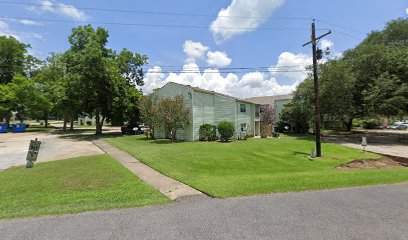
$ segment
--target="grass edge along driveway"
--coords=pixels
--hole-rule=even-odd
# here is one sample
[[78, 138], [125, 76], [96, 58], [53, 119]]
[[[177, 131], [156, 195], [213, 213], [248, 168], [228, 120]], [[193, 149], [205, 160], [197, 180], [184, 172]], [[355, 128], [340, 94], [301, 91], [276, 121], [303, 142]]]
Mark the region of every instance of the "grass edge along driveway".
[[35, 164], [34, 168], [28, 169], [23, 166], [11, 168], [0, 172], [0, 219], [46, 215], [76, 213], [86, 211], [138, 207], [155, 204], [163, 204], [171, 202], [168, 198], [139, 179], [132, 173], [107, 154], [102, 154]]
[[318, 160], [309, 160], [309, 154], [314, 145], [313, 139], [309, 137], [284, 136], [279, 139], [252, 139], [245, 141], [237, 141], [229, 143], [209, 142], [187, 142], [171, 143], [167, 140], [146, 140], [144, 136], [105, 136], [105, 140], [122, 150], [127, 152], [139, 160], [168, 176], [191, 186], [209, 195], [221, 198], [278, 192], [314, 190], [393, 183], [408, 181], [408, 168], [340, 171], [334, 168], [339, 165], [357, 159], [378, 159], [382, 156], [371, 153], [365, 153], [359, 150], [329, 143], [323, 143], [323, 158]]

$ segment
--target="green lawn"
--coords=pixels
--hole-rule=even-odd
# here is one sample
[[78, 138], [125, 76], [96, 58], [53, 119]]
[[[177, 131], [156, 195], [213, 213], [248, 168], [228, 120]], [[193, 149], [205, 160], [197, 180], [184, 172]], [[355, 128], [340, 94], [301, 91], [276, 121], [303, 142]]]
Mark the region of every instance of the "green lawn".
[[380, 170], [358, 170], [344, 171], [336, 170], [335, 167], [343, 163], [357, 159], [371, 159], [380, 158], [379, 155], [368, 153], [334, 144], [323, 143], [323, 159], [315, 160], [310, 160], [308, 156], [314, 145], [312, 138], [284, 136], [279, 139], [252, 139], [245, 141], [237, 141], [230, 143], [208, 142], [192, 142], [170, 143], [166, 140], [147, 141], [141, 136], [127, 136], [123, 137], [107, 136], [105, 140], [134, 156], [138, 159], [169, 176], [185, 183], [210, 195], [223, 198], [228, 197], [264, 193], [311, 190], [402, 182], [408, 180], [408, 168]]
[[31, 126], [25, 129], [27, 130], [24, 131], [29, 132], [36, 132], [51, 131], [56, 129], [55, 127], [51, 126], [46, 127], [42, 126], [38, 126], [39, 125], [35, 126]]
[[104, 154], [86, 157], [82, 157], [37, 164], [31, 169], [20, 167], [11, 168], [0, 172], [0, 218], [9, 218], [56, 214], [74, 213], [83, 211], [135, 207], [156, 204], [162, 204], [170, 202], [166, 197], [140, 180], [134, 175], [108, 155]]

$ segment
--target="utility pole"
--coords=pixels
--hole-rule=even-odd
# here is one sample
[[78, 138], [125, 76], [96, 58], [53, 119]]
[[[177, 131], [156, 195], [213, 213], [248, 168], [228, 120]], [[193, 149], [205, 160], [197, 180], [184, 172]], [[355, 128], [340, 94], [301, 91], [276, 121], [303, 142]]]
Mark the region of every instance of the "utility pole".
[[321, 121], [320, 102], [320, 88], [317, 70], [317, 60], [322, 58], [322, 51], [321, 49], [317, 49], [317, 41], [322, 38], [332, 33], [330, 31], [318, 37], [316, 37], [315, 19], [313, 19], [312, 25], [312, 29], [311, 40], [303, 45], [304, 46], [309, 45], [307, 44], [312, 44], [313, 60], [313, 73], [314, 79], [315, 109], [315, 127], [316, 149], [316, 157], [320, 157], [322, 156], [321, 147], [321, 139], [320, 130], [321, 126], [320, 121]]

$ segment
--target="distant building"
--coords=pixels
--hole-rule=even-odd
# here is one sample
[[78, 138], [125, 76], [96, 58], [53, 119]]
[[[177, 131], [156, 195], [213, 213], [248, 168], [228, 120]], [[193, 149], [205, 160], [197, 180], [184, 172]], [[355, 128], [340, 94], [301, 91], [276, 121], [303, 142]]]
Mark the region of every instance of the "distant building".
[[282, 111], [284, 107], [284, 105], [291, 102], [293, 98], [293, 96], [291, 95], [277, 95], [275, 96], [265, 96], [246, 98], [245, 100], [253, 103], [259, 105], [267, 105], [275, 107], [277, 114], [278, 118], [279, 116], [279, 115]]

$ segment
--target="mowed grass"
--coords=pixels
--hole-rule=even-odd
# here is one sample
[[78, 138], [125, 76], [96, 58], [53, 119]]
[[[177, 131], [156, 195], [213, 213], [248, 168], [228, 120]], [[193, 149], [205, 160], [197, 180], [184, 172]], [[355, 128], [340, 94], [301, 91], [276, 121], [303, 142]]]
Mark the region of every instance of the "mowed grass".
[[127, 152], [148, 165], [165, 174], [212, 196], [223, 198], [227, 197], [258, 194], [264, 193], [311, 190], [402, 182], [408, 180], [408, 168], [377, 170], [359, 170], [341, 171], [334, 168], [339, 165], [357, 159], [376, 159], [382, 157], [378, 155], [329, 143], [323, 143], [323, 158], [318, 160], [309, 160], [310, 151], [314, 146], [313, 138], [285, 136], [279, 139], [252, 139], [245, 141], [237, 141], [230, 143], [208, 142], [189, 142], [171, 143], [167, 140], [148, 140], [140, 136], [133, 136], [117, 137], [111, 136], [104, 139], [115, 146]]
[[56, 214], [75, 213], [84, 211], [136, 207], [154, 204], [162, 204], [170, 202], [166, 197], [140, 180], [134, 175], [107, 154], [97, 155], [35, 164], [34, 168], [16, 167], [0, 172], [0, 218], [12, 218]]

